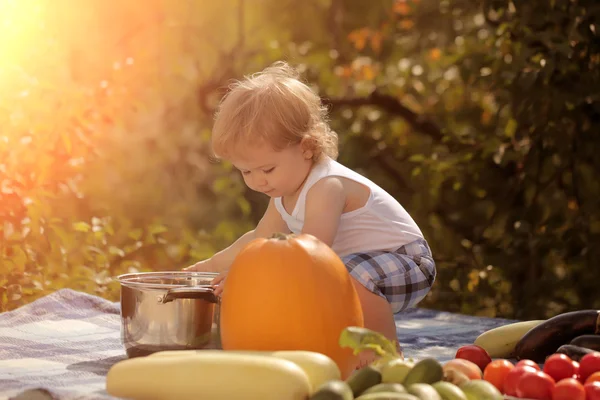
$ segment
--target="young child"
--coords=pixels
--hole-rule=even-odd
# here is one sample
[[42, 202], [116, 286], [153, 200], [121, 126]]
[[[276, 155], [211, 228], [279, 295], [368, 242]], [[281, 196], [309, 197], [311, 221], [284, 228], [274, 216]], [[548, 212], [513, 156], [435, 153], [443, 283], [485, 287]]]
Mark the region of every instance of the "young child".
[[212, 144], [216, 156], [229, 161], [240, 171], [247, 186], [270, 197], [267, 210], [255, 229], [245, 234], [230, 246], [211, 257], [185, 269], [190, 270], [222, 272], [213, 282], [216, 295], [222, 291], [220, 284], [225, 278], [229, 267], [240, 250], [254, 238], [269, 237], [276, 232], [310, 233], [327, 244], [341, 257], [352, 278], [363, 308], [365, 327], [380, 332], [398, 344], [394, 314], [418, 304], [429, 291], [436, 277], [436, 270], [430, 249], [415, 221], [393, 197], [370, 180], [337, 162], [337, 136], [326, 123], [327, 113], [317, 94], [300, 81], [295, 70], [285, 63], [277, 62], [263, 71], [234, 84], [219, 106], [214, 125]]

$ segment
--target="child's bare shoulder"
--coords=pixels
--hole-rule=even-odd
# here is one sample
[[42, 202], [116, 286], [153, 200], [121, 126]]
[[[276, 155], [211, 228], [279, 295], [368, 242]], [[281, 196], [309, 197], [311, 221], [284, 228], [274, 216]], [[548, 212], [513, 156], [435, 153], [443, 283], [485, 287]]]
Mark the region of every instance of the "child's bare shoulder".
[[370, 195], [370, 189], [363, 184], [349, 178], [338, 176], [327, 176], [316, 182], [310, 189], [307, 194], [307, 201], [316, 200], [330, 196], [334, 196], [343, 199], [345, 203], [344, 212], [348, 212], [361, 207], [367, 203]]
[[340, 177], [334, 176], [328, 176], [320, 179], [311, 186], [306, 195], [307, 199], [312, 198], [316, 198], [328, 196], [345, 196], [347, 188], [345, 186], [343, 180], [345, 179]]

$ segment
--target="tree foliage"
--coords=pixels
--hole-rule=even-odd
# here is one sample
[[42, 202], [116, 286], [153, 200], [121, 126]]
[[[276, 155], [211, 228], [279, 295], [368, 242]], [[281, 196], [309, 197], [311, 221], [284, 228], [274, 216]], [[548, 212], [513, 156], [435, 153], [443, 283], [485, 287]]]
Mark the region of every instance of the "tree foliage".
[[424, 306], [472, 314], [525, 318], [543, 317], [571, 309], [600, 307], [596, 292], [600, 214], [600, 186], [597, 181], [600, 119], [600, 7], [592, 0], [514, 1], [408, 0], [372, 1], [311, 0], [300, 3], [289, 0], [225, 1], [213, 4], [191, 0], [168, 3], [151, 0], [142, 9], [131, 1], [89, 1], [82, 4], [29, 0], [27, 14], [20, 7], [4, 10], [0, 18], [22, 18], [6, 32], [12, 44], [0, 46], [6, 56], [0, 62], [0, 183], [0, 274], [3, 309], [10, 309], [64, 286], [118, 299], [118, 286], [111, 278], [125, 271], [177, 269], [210, 255], [257, 223], [267, 200], [249, 192], [229, 164], [212, 162], [208, 145], [213, 109], [231, 79], [255, 72], [276, 60], [285, 59], [298, 66], [331, 109], [331, 125], [340, 135], [341, 161], [373, 179], [400, 200], [421, 226], [433, 250], [439, 269], [438, 279]]

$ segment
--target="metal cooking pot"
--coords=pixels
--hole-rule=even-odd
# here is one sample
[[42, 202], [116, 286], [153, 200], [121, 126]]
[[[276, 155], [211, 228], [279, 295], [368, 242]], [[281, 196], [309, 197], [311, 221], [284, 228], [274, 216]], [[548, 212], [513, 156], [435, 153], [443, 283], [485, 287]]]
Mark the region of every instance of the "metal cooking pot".
[[147, 272], [124, 274], [116, 278], [121, 284], [120, 300], [121, 310], [121, 339], [129, 358], [143, 356], [159, 351], [171, 350], [220, 348], [219, 319], [219, 299], [215, 295], [210, 283], [217, 273], [178, 271], [168, 271], [166, 272]]

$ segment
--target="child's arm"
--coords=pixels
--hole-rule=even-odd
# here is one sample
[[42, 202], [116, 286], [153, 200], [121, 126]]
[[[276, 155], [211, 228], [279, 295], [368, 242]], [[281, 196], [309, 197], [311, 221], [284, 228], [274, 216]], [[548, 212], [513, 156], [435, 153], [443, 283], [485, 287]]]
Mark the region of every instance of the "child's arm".
[[346, 194], [342, 183], [340, 179], [335, 177], [330, 177], [319, 180], [307, 193], [305, 209], [305, 220], [302, 233], [310, 234], [318, 238], [329, 246], [332, 246], [346, 202]]
[[217, 253], [210, 258], [199, 262], [189, 267], [184, 270], [200, 271], [221, 272], [228, 270], [238, 253], [251, 241], [256, 238], [265, 237], [270, 237], [273, 233], [280, 232], [288, 233], [289, 230], [286, 224], [275, 207], [274, 200], [271, 199], [267, 209], [255, 229], [246, 233], [236, 240], [233, 244]]

